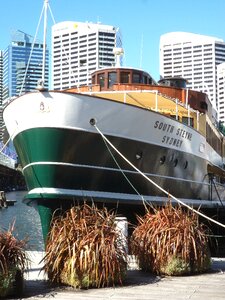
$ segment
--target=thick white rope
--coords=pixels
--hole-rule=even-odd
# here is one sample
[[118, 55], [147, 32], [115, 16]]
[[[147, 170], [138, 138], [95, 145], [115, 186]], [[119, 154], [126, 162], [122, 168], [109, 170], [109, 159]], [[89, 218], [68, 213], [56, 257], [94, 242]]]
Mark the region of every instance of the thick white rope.
[[120, 171], [123, 175], [124, 177], [132, 188], [140, 198], [142, 201], [145, 208], [147, 208], [146, 203], [149, 205], [149, 204], [144, 198], [138, 191], [129, 179], [125, 173], [120, 166], [113, 154], [109, 147], [109, 146], [106, 141], [106, 140], [103, 139], [104, 143], [105, 143], [106, 147], [115, 163]]
[[202, 217], [224, 228], [225, 228], [225, 224], [223, 224], [205, 215], [199, 211], [191, 207], [185, 203], [169, 193], [148, 177], [141, 171], [135, 166], [118, 150], [106, 137], [96, 125], [97, 124], [93, 124], [93, 125], [98, 132], [102, 137], [119, 155], [133, 168], [140, 174], [148, 181], [151, 183], [164, 193], [169, 197], [170, 197], [180, 204], [196, 213]]

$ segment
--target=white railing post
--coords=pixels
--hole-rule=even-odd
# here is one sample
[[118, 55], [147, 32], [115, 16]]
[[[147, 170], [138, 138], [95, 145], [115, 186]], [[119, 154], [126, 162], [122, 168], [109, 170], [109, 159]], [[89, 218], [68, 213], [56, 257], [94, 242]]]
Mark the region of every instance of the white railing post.
[[199, 131], [199, 114], [200, 114], [198, 110], [197, 112], [197, 131]]
[[155, 109], [157, 113], [158, 111], [158, 89], [156, 92], [155, 106]]
[[188, 105], [188, 126], [190, 126], [190, 105]]
[[176, 99], [176, 120], [178, 120], [178, 99]]
[[124, 103], [126, 103], [126, 92], [124, 92]]

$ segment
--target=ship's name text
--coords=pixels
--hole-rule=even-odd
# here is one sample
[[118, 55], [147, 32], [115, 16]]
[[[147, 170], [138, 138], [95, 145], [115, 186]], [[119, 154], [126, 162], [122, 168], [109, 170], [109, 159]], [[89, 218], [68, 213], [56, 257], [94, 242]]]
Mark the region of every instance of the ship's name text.
[[[192, 133], [180, 128], [174, 128], [176, 127], [167, 123], [159, 122], [161, 121], [156, 121], [154, 125], [154, 128], [164, 132], [168, 134], [168, 135], [163, 136], [162, 141], [162, 143], [175, 146], [176, 147], [180, 148], [183, 142], [182, 139], [186, 139], [190, 141], [192, 140]], [[175, 134], [175, 135], [180, 138], [176, 138], [169, 136], [171, 134]]]

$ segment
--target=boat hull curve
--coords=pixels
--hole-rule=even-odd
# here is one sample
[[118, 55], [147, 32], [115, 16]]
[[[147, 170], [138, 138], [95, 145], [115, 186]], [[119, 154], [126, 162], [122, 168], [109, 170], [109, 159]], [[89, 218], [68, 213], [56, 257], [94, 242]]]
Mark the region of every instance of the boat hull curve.
[[[143, 200], [160, 205], [171, 199], [168, 194], [182, 199], [193, 206], [212, 205], [217, 196], [213, 194], [209, 180], [207, 167], [209, 163], [219, 166], [221, 162], [221, 158], [207, 143], [204, 136], [192, 128], [173, 119], [152, 110], [94, 96], [62, 92], [50, 92], [46, 91], [26, 94], [12, 101], [4, 110], [3, 115], [6, 126], [16, 149], [26, 182], [28, 190], [25, 200], [28, 204], [37, 205], [41, 220], [44, 240], [47, 236], [53, 211], [58, 208], [67, 208], [76, 201], [93, 201], [98, 205], [102, 205], [117, 209], [117, 212], [132, 220], [135, 214], [144, 209]], [[121, 158], [119, 154], [106, 143], [93, 125], [94, 122], [103, 135], [138, 169], [162, 188], [164, 192], [148, 181], [135, 169]]]
[[[84, 196], [96, 197], [98, 192], [107, 198], [107, 193], [115, 195], [116, 202], [124, 194], [125, 199], [129, 198], [140, 200], [140, 195], [147, 196], [160, 196], [164, 194], [147, 181], [116, 154], [112, 149], [108, 149], [101, 136], [92, 125], [90, 121], [94, 119], [98, 127], [128, 160], [168, 192], [177, 197], [195, 199], [209, 199], [209, 181], [207, 177], [207, 165], [210, 160], [217, 164], [220, 158], [206, 142], [204, 137], [194, 129], [156, 112], [126, 104], [87, 95], [56, 92], [39, 92], [24, 95], [13, 101], [4, 111], [4, 119], [18, 154], [22, 166], [28, 189], [27, 197], [33, 198], [35, 193], [39, 195], [43, 193], [44, 197], [48, 197], [48, 193], [56, 197], [74, 197], [80, 195], [82, 190]], [[14, 121], [11, 115], [15, 116]]]
[[[159, 191], [155, 186], [145, 180], [137, 171], [133, 169], [125, 162], [110, 148], [111, 154], [99, 134], [91, 132], [61, 128], [50, 128], [43, 127], [26, 130], [20, 133], [14, 140], [15, 147], [23, 165], [23, 171], [29, 192], [27, 196], [34, 197], [40, 194], [46, 198], [58, 197], [65, 198], [80, 196], [97, 198], [104, 194], [105, 198], [108, 192], [110, 201], [112, 201], [113, 194], [117, 202], [122, 196], [139, 201], [140, 197], [139, 194], [143, 196], [166, 196], [163, 192]], [[205, 199], [209, 198], [209, 185], [207, 181], [207, 172], [205, 160], [188, 153], [159, 146], [122, 138], [107, 136], [112, 143], [138, 168], [144, 173], [167, 191], [178, 198]], [[195, 175], [191, 173], [196, 169]], [[206, 181], [200, 181], [201, 178]]]

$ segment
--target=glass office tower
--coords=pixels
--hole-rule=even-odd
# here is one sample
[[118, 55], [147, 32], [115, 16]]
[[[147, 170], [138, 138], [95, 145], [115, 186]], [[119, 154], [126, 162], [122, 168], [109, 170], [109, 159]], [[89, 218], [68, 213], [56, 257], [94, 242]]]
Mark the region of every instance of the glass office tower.
[[[33, 41], [33, 37], [21, 31], [17, 30], [12, 36], [12, 40], [10, 45], [6, 49], [3, 53], [3, 105], [9, 101], [12, 97], [17, 96], [21, 94], [35, 90], [38, 82], [42, 77], [42, 67], [43, 47], [43, 43]], [[46, 62], [45, 83], [45, 87], [48, 88], [49, 68], [49, 53], [47, 49], [46, 54]]]

